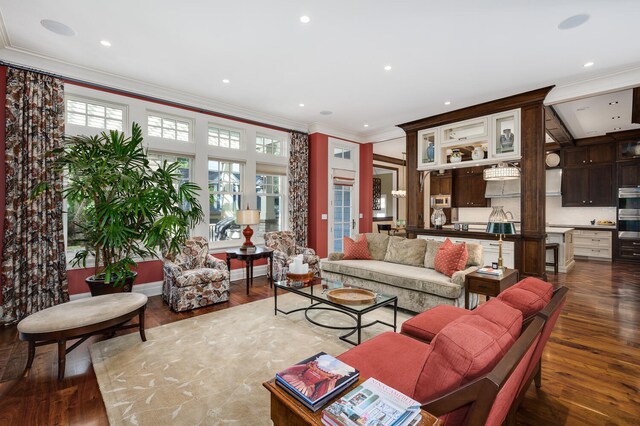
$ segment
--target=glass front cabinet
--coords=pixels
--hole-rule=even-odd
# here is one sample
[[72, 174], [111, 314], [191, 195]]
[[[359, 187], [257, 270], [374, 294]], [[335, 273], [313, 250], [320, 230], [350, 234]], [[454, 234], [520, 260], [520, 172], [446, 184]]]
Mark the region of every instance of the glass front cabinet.
[[436, 170], [490, 164], [494, 164], [498, 161], [515, 161], [521, 159], [520, 138], [520, 110], [518, 109], [491, 115], [449, 124], [435, 128], [418, 131], [418, 170]]

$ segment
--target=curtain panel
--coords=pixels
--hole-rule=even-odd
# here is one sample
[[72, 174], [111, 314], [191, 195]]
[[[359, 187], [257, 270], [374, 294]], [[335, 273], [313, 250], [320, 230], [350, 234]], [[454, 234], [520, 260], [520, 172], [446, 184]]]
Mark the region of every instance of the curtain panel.
[[296, 244], [303, 247], [307, 247], [308, 213], [308, 194], [309, 178], [308, 174], [309, 158], [309, 150], [308, 135], [303, 133], [295, 132], [290, 132], [291, 140], [289, 159], [288, 181], [289, 191], [289, 216], [290, 230], [294, 232]]
[[[49, 151], [63, 146], [64, 128], [64, 95], [63, 81], [53, 77], [9, 67], [7, 72], [5, 168], [6, 178], [5, 228], [2, 257], [2, 305], [0, 309], [0, 322], [7, 324], [14, 323], [35, 312], [69, 300], [67, 281], [63, 221], [62, 174], [52, 170]], [[39, 182], [49, 182], [50, 189], [31, 199], [31, 191]]]

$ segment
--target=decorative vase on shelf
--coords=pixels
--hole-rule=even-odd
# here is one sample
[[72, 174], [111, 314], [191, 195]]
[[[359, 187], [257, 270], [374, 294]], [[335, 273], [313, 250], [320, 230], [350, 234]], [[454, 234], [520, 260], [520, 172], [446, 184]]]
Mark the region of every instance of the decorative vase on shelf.
[[475, 146], [472, 153], [472, 159], [475, 160], [480, 160], [484, 159], [484, 151], [482, 147], [480, 146]]
[[462, 161], [462, 155], [459, 149], [452, 149], [452, 152], [449, 158], [450, 163], [458, 163]]
[[433, 162], [434, 160], [434, 146], [433, 142], [429, 142], [428, 146], [426, 150], [427, 161], [429, 162]]
[[434, 208], [434, 211], [431, 216], [431, 222], [433, 226], [437, 229], [442, 229], [443, 225], [447, 224], [446, 223], [446, 216], [443, 211], [442, 208]]

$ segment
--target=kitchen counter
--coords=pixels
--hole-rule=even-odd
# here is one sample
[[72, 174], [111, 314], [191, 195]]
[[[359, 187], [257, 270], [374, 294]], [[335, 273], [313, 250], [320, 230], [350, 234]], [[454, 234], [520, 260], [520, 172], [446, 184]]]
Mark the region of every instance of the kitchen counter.
[[616, 229], [616, 225], [593, 225], [589, 224], [585, 225], [571, 225], [561, 224], [563, 225], [557, 224], [549, 224], [548, 227], [570, 227], [576, 229], [583, 229], [590, 230], [588, 229], [599, 230], [608, 230], [615, 231]]
[[[452, 225], [445, 225], [442, 230], [447, 230], [455, 232], [459, 232], [464, 234], [471, 233], [486, 233], [486, 228], [487, 224], [478, 222], [466, 222], [469, 226], [469, 231], [455, 231]], [[551, 225], [545, 228], [545, 232], [548, 234], [564, 234], [575, 229], [572, 227], [567, 227], [567, 225], [559, 226], [551, 226]], [[520, 222], [515, 222], [517, 234], [519, 234]], [[435, 230], [435, 228], [427, 228], [430, 230]]]

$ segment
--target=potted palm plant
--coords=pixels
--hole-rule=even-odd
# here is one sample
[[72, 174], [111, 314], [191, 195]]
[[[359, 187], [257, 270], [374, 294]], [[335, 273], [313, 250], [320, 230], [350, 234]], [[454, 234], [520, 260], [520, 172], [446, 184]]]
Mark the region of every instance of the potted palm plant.
[[[203, 219], [203, 210], [196, 196], [201, 187], [191, 182], [179, 182], [181, 175], [179, 162], [170, 163], [166, 161], [153, 168], [144, 148], [141, 127], [133, 122], [130, 138], [118, 131], [103, 132], [96, 136], [78, 136], [68, 137], [63, 148], [52, 151], [54, 167], [62, 170], [66, 179], [63, 193], [67, 200], [78, 206], [74, 224], [84, 235], [84, 247], [75, 253], [71, 265], [86, 267], [87, 259], [94, 258], [95, 274], [86, 279], [92, 294], [96, 295], [120, 291], [130, 291], [136, 275], [131, 269], [137, 266], [135, 259], [157, 258], [159, 251], [166, 255], [176, 253], [189, 234], [189, 230]], [[40, 184], [36, 191], [42, 190], [47, 186]]]

